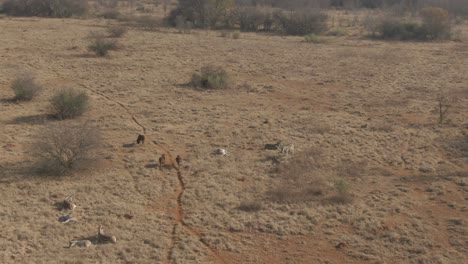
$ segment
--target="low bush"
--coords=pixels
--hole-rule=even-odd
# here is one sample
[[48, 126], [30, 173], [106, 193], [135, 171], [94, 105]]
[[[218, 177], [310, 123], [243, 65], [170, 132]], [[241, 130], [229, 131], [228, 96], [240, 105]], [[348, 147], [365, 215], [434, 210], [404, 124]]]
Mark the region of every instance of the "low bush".
[[34, 143], [32, 146], [32, 152], [40, 158], [38, 166], [40, 172], [44, 173], [61, 175], [68, 172], [88, 168], [93, 165], [94, 157], [94, 152], [99, 145], [101, 138], [99, 130], [86, 124], [77, 125], [63, 124], [54, 124], [43, 130], [35, 137]]
[[308, 43], [313, 43], [315, 44], [323, 42], [321, 38], [318, 36], [314, 34], [309, 34], [304, 36], [304, 41]]
[[90, 100], [88, 95], [83, 91], [79, 91], [72, 88], [66, 88], [59, 91], [52, 97], [50, 101], [52, 110], [55, 117], [59, 119], [69, 119], [74, 118], [80, 116], [86, 112], [89, 108]]
[[95, 52], [96, 54], [97, 55], [102, 57], [107, 55], [110, 50], [114, 50], [117, 48], [117, 44], [116, 40], [112, 39], [108, 39], [101, 36], [94, 36], [96, 37], [91, 37], [91, 43], [88, 47], [88, 50]]
[[227, 72], [221, 67], [213, 66], [214, 65], [209, 65], [201, 68], [200, 73], [196, 73], [192, 75], [191, 84], [196, 87], [208, 89], [223, 89], [228, 87], [229, 83], [229, 77]]
[[36, 96], [41, 89], [41, 85], [37, 84], [34, 78], [31, 74], [24, 74], [19, 76], [12, 82], [11, 88], [15, 94], [15, 98], [14, 99], [18, 101], [28, 101], [32, 100], [34, 96]]

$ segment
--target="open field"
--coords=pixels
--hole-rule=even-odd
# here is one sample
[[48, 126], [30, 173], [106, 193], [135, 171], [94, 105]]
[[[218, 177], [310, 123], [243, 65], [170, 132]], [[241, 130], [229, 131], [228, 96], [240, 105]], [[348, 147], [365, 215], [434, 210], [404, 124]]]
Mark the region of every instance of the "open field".
[[[0, 218], [3, 228], [0, 234], [0, 263], [468, 263], [468, 42], [388, 42], [367, 40], [359, 36], [326, 37], [322, 44], [305, 43], [302, 38], [241, 32], [240, 39], [225, 38], [215, 31], [192, 30], [190, 34], [180, 34], [175, 30], [145, 31], [131, 28], [120, 41], [120, 47], [105, 58], [96, 57], [87, 50], [89, 32], [109, 27], [106, 20], [18, 18], [2, 18], [1, 24], [0, 58]], [[31, 172], [37, 157], [30, 155], [34, 136], [53, 122], [78, 123], [86, 120], [102, 129], [103, 141], [98, 168], [65, 177], [43, 177]], [[271, 197], [271, 191], [287, 187], [288, 165], [302, 154], [315, 159], [309, 173], [315, 181], [302, 183], [322, 189], [320, 196], [298, 202], [280, 202]], [[48, 119], [48, 97], [64, 86], [85, 90], [92, 98], [91, 111], [76, 120], [60, 121]], [[208, 64], [221, 65], [231, 75], [230, 89], [204, 91], [187, 86], [194, 71]], [[14, 103], [10, 85], [17, 72], [32, 71], [44, 90], [31, 102]], [[87, 249], [67, 248], [69, 240], [94, 236], [100, 224], [117, 237], [117, 244], [95, 245]], [[441, 87], [458, 99], [449, 110], [447, 124], [437, 125], [436, 94]], [[63, 224], [56, 220], [61, 214], [54, 205], [70, 194], [75, 194], [77, 223]], [[337, 204], [334, 185], [339, 180], [348, 183], [351, 203]], [[263, 146], [279, 141], [295, 144], [295, 153], [285, 157]], [[180, 169], [169, 166], [160, 170], [157, 160], [165, 152], [170, 163], [179, 153], [183, 160]], [[133, 144], [138, 134], [144, 132], [147, 138], [144, 145]], [[218, 148], [228, 149], [230, 156], [211, 155]], [[260, 207], [250, 211], [238, 206], [248, 203]], [[457, 27], [467, 36], [468, 23]]]

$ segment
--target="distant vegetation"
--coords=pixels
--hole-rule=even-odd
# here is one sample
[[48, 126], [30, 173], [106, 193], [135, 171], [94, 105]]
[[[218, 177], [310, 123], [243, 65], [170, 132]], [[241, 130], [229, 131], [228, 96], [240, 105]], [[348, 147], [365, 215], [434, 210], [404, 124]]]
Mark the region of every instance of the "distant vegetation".
[[85, 14], [88, 10], [88, 0], [6, 0], [3, 4], [1, 9], [5, 14], [13, 16], [29, 16], [52, 17], [64, 17], [81, 16]]
[[413, 21], [402, 21], [400, 18], [386, 17], [381, 18], [376, 24], [376, 28], [375, 30], [380, 38], [384, 39], [405, 40], [425, 40], [448, 39], [451, 37], [451, 28], [449, 15], [447, 11], [441, 8], [429, 7], [421, 10], [422, 23]]

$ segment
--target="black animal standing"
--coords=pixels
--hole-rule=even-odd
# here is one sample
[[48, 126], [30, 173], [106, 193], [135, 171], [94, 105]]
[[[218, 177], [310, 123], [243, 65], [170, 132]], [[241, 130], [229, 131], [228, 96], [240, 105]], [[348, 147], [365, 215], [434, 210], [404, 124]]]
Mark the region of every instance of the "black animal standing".
[[139, 134], [137, 138], [137, 144], [144, 144], [145, 138], [145, 136], [140, 134]]

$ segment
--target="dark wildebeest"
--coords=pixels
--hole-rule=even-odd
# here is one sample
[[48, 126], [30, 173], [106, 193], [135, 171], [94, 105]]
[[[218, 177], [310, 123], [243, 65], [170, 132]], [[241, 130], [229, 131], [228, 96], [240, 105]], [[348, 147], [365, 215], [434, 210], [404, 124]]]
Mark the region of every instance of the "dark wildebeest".
[[177, 155], [176, 159], [175, 159], [178, 166], [180, 167], [180, 162], [181, 164], [182, 158], [179, 156], [181, 155]]
[[139, 134], [137, 138], [137, 144], [141, 144], [140, 143], [144, 144], [145, 138], [145, 136], [140, 134]]

